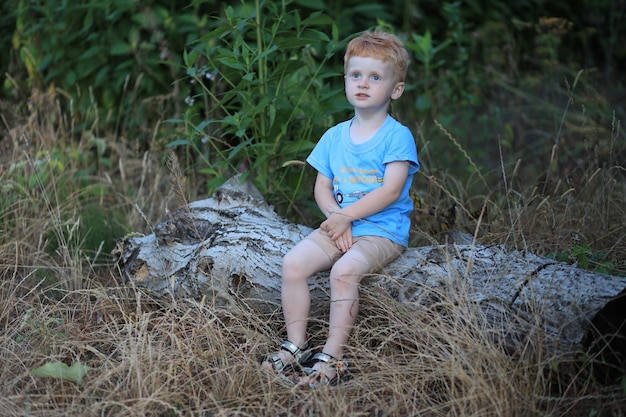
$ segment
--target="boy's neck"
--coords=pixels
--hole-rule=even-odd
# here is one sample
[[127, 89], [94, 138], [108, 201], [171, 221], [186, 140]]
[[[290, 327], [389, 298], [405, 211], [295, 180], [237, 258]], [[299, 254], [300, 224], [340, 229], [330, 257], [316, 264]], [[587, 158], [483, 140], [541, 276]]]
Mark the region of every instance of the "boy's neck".
[[363, 143], [371, 139], [383, 124], [388, 116], [387, 112], [378, 112], [370, 114], [357, 111], [350, 127], [350, 137], [353, 143]]

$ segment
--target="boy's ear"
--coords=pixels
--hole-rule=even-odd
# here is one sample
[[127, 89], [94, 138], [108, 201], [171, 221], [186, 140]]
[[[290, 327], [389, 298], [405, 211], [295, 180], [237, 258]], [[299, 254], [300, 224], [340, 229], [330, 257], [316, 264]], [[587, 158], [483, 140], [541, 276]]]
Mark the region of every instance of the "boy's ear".
[[400, 98], [404, 91], [405, 87], [405, 83], [403, 82], [397, 82], [395, 86], [393, 91], [392, 92], [391, 99], [396, 100], [396, 99]]

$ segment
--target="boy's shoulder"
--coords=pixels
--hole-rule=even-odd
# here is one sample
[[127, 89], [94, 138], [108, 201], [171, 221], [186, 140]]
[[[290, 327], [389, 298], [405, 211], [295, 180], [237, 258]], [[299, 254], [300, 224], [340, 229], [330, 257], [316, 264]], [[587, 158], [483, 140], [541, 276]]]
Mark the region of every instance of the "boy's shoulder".
[[387, 119], [384, 124], [382, 128], [388, 131], [389, 132], [394, 132], [394, 133], [399, 131], [408, 132], [410, 133], [410, 129], [405, 125], [390, 115], [388, 115]]
[[407, 128], [403, 123], [397, 120], [397, 119], [390, 115], [388, 115], [387, 118], [387, 123], [396, 127], [400, 127]]

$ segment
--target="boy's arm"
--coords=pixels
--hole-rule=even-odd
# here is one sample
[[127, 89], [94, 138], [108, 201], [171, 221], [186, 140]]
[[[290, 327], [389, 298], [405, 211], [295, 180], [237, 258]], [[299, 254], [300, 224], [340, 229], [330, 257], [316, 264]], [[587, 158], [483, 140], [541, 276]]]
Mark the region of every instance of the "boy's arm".
[[[364, 196], [360, 199], [342, 209], [341, 210], [337, 204], [332, 193], [332, 180], [329, 190], [330, 196], [332, 200], [330, 204], [324, 207], [320, 206], [328, 218], [320, 226], [321, 229], [327, 231], [330, 237], [334, 239], [339, 236], [350, 226], [352, 221], [366, 217], [376, 213], [384, 209], [398, 199], [406, 181], [409, 171], [409, 161], [396, 161], [387, 164], [384, 176], [383, 185]], [[316, 199], [319, 205], [322, 201], [317, 198], [317, 191], [316, 193]]]
[[334, 196], [332, 179], [325, 176], [318, 172], [314, 188], [314, 194], [317, 205], [326, 217], [326, 218], [330, 217], [331, 213], [335, 211], [340, 210], [340, 206], [337, 204]]
[[353, 242], [351, 228], [351, 222], [347, 222], [347, 226], [340, 228], [343, 230], [339, 233], [331, 234], [329, 229], [324, 226], [330, 217], [341, 210], [335, 199], [332, 179], [318, 173], [315, 185], [314, 192], [315, 198], [318, 205], [321, 210], [328, 219], [320, 225], [321, 232], [328, 234], [330, 238], [334, 240], [336, 246], [345, 253], [351, 247]]

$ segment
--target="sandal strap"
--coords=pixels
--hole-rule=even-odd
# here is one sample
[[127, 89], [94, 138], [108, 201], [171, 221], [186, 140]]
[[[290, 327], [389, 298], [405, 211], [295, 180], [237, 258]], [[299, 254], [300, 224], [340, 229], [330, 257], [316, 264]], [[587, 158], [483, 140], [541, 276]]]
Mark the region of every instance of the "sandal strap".
[[287, 363], [283, 362], [282, 358], [276, 353], [267, 357], [266, 360], [271, 362], [274, 370], [280, 372], [288, 369], [295, 364], [302, 366], [312, 356], [312, 352], [310, 351], [308, 342], [301, 348], [288, 340], [281, 342], [280, 349], [286, 351], [292, 355], [294, 361], [290, 361]]
[[313, 355], [312, 361], [322, 362], [334, 367], [338, 373], [344, 373], [349, 364], [346, 361], [340, 360], [336, 358], [331, 355], [321, 352]]
[[290, 353], [295, 357], [295, 355], [302, 351], [300, 347], [299, 347], [293, 343], [287, 340], [285, 340], [280, 344], [280, 348]]
[[321, 362], [332, 364], [332, 362], [336, 362], [339, 360], [334, 357], [328, 354], [321, 352], [319, 352], [314, 355], [312, 359]]
[[302, 363], [309, 359], [311, 353], [308, 349], [308, 342], [301, 348], [290, 341], [286, 340], [281, 343], [280, 348], [288, 352], [293, 356], [297, 363]]

